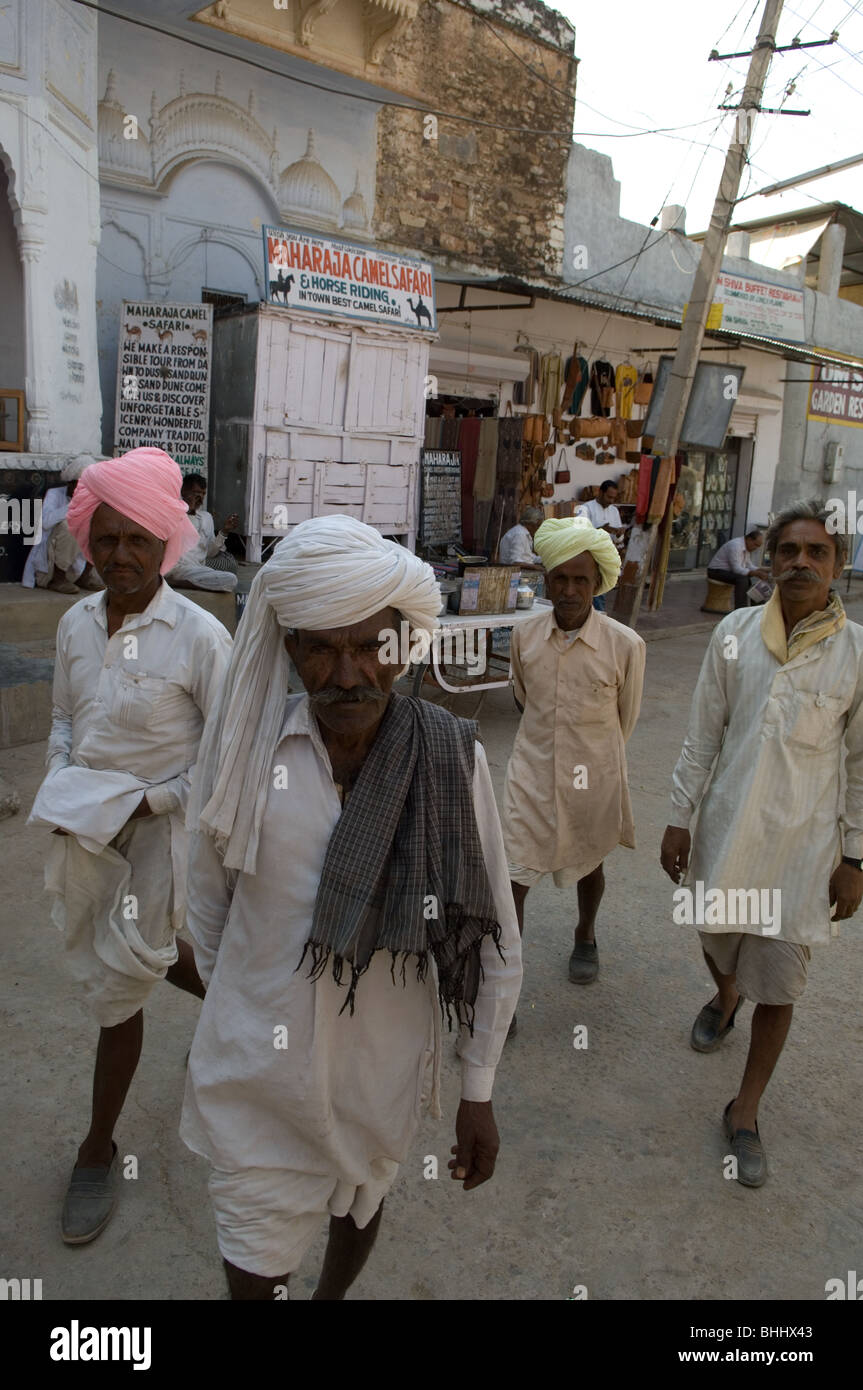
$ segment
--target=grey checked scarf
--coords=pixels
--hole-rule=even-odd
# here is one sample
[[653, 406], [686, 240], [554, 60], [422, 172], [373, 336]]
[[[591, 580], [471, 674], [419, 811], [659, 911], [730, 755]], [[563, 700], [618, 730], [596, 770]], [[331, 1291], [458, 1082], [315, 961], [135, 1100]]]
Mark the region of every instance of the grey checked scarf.
[[376, 738], [329, 842], [315, 905], [311, 933], [299, 965], [311, 953], [310, 977], [317, 980], [331, 961], [334, 978], [339, 985], [346, 969], [351, 973], [345, 1005], [353, 1015], [358, 982], [376, 950], [391, 951], [393, 983], [399, 955], [403, 982], [408, 956], [417, 956], [417, 979], [425, 979], [431, 954], [437, 967], [441, 1008], [452, 1027], [451, 1008], [470, 1029], [481, 976], [480, 952], [483, 938], [490, 934], [499, 950], [500, 930], [474, 812], [472, 790], [475, 726], [417, 698], [393, 694]]

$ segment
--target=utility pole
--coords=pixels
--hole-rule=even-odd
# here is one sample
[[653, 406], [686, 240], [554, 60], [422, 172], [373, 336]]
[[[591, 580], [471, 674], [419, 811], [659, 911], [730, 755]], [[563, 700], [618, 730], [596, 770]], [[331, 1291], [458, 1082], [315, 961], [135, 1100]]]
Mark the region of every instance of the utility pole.
[[[783, 0], [766, 0], [758, 38], [754, 47], [732, 140], [727, 153], [708, 230], [705, 236], [686, 315], [669, 377], [653, 447], [653, 455], [675, 459], [723, 256], [725, 242], [732, 219], [751, 138], [755, 115], [759, 110], [774, 49]], [[634, 628], [641, 605], [643, 588], [656, 544], [658, 525], [648, 527], [636, 526], [631, 531], [613, 616]]]

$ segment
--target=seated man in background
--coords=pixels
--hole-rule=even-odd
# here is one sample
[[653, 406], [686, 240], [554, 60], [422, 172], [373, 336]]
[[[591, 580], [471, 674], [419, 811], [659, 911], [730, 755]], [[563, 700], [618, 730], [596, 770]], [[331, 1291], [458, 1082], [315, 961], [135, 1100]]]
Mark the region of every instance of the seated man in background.
[[768, 580], [770, 572], [767, 568], [753, 566], [750, 556], [762, 548], [763, 542], [763, 532], [757, 527], [747, 532], [745, 536], [730, 539], [721, 546], [711, 560], [707, 570], [707, 577], [715, 581], [733, 585], [735, 590], [734, 610], [747, 607], [747, 595], [751, 582], [755, 579]]
[[67, 510], [78, 480], [84, 468], [95, 460], [89, 455], [84, 453], [69, 462], [60, 473], [61, 486], [48, 488], [42, 503], [42, 536], [40, 541], [32, 547], [26, 561], [21, 583], [25, 588], [39, 587], [70, 595], [102, 587], [90, 563], [86, 561], [75, 539], [70, 532], [66, 523]]
[[238, 523], [238, 516], [234, 513], [226, 519], [218, 533], [215, 532], [213, 517], [203, 506], [207, 486], [206, 481], [199, 473], [184, 476], [181, 495], [188, 507], [189, 519], [198, 533], [198, 543], [185, 553], [167, 577], [172, 586], [227, 592], [233, 591], [237, 584], [237, 564], [225, 547], [226, 534], [235, 531]]
[[501, 539], [499, 550], [499, 564], [504, 565], [522, 565], [523, 567], [541, 569], [541, 561], [532, 548], [533, 537], [545, 518], [542, 507], [528, 507], [520, 513], [518, 524], [507, 531]]

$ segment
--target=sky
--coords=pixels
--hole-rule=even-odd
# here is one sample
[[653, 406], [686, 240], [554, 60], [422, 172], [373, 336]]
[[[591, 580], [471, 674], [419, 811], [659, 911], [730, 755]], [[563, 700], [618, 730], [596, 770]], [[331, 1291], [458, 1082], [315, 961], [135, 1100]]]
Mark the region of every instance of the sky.
[[[621, 215], [646, 226], [666, 202], [684, 204], [687, 233], [703, 231], [708, 223], [735, 116], [717, 110], [722, 101], [737, 102], [748, 68], [748, 57], [726, 62], [708, 61], [711, 49], [723, 54], [752, 48], [764, 10], [764, 0], [653, 0], [632, 0], [587, 4], [582, 0], [549, 0], [574, 26], [578, 66], [574, 139], [612, 157], [615, 176], [621, 183]], [[750, 151], [751, 169], [744, 173], [741, 195], [863, 150], [863, 0], [785, 0], [778, 32], [779, 44], [825, 39], [837, 28], [840, 41], [831, 46], [773, 55], [763, 106], [811, 109], [811, 116], [758, 115]], [[753, 220], [838, 199], [863, 211], [863, 164], [767, 198], [753, 196], [741, 203], [735, 220]], [[658, 128], [675, 128], [666, 135], [633, 133]], [[795, 80], [795, 92], [786, 97], [785, 87]], [[724, 95], [730, 81], [735, 94]]]

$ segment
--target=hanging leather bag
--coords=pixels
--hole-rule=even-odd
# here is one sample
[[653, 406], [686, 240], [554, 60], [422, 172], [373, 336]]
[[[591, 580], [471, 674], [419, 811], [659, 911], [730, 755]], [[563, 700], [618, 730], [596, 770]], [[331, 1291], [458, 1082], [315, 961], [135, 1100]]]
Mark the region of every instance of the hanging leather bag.
[[653, 385], [653, 377], [651, 371], [646, 371], [636, 385], [634, 391], [634, 403], [640, 405], [644, 406], [649, 404], [652, 395]]
[[554, 484], [549, 480], [547, 468], [541, 485], [540, 492], [541, 497], [548, 498], [552, 497], [554, 493]]
[[581, 418], [578, 422], [578, 438], [597, 438], [606, 435], [608, 428], [608, 421], [606, 417], [597, 416], [593, 417]]
[[558, 456], [556, 470], [554, 474], [554, 481], [555, 485], [569, 484], [571, 477], [569, 468], [565, 466], [566, 462], [565, 450], [562, 447]]

